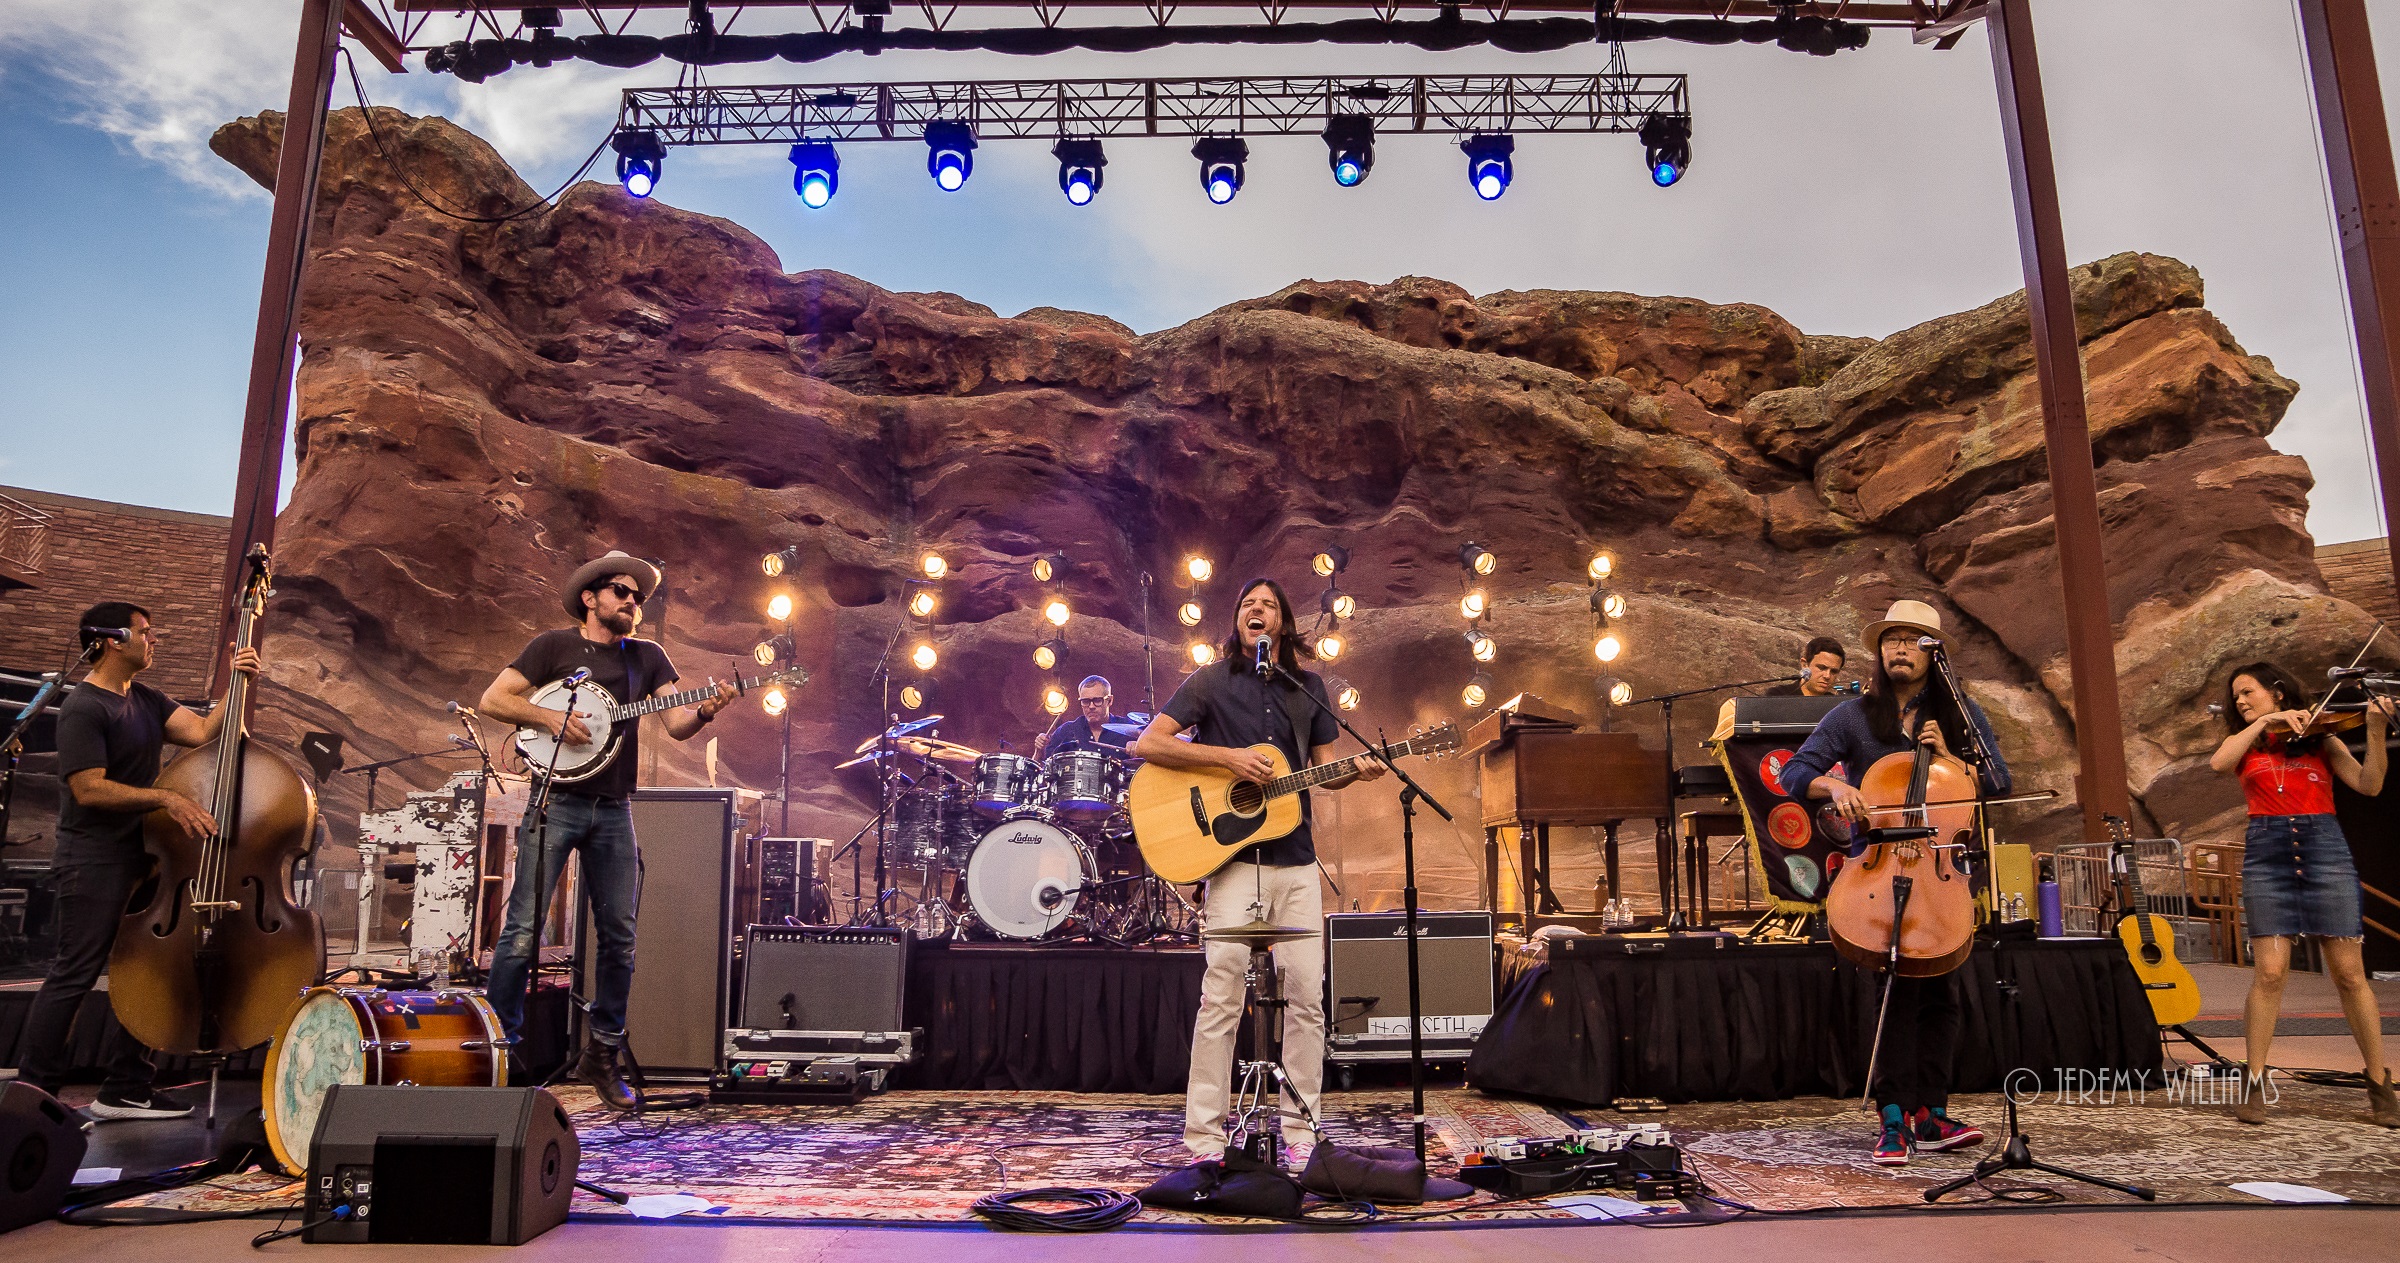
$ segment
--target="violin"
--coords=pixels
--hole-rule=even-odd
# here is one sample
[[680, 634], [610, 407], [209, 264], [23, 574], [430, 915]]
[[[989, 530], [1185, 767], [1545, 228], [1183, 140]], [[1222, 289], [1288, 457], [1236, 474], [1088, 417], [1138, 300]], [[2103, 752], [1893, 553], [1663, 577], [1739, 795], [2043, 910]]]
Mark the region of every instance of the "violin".
[[[237, 671], [223, 703], [225, 718], [215, 742], [174, 759], [154, 782], [202, 804], [218, 823], [214, 837], [192, 838], [163, 809], [145, 817], [144, 844], [153, 867], [120, 925], [109, 967], [111, 1004], [122, 1026], [147, 1047], [183, 1056], [236, 1051], [265, 1043], [275, 1035], [292, 1003], [323, 973], [324, 943], [320, 918], [291, 900], [290, 872], [313, 832], [318, 807], [312, 789], [286, 759], [249, 741], [244, 721], [252, 681]], [[271, 582], [266, 551], [255, 544], [236, 625], [235, 648], [252, 647]]]
[[1877, 759], [1858, 786], [1874, 830], [1906, 831], [1915, 835], [1874, 842], [1838, 869], [1824, 902], [1827, 922], [1836, 950], [1856, 964], [1909, 977], [1933, 977], [1951, 972], [1964, 962], [1971, 949], [1977, 914], [1972, 887], [1957, 859], [1971, 841], [1978, 804], [1976, 775], [1963, 760], [1936, 751], [1921, 740], [1928, 709], [1921, 707], [1910, 751]]

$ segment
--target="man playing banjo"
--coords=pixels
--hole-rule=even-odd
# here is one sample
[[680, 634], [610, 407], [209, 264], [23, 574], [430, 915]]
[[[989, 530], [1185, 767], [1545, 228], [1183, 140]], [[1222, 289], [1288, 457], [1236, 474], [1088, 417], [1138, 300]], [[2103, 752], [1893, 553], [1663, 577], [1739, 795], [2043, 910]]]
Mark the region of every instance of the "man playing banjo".
[[[634, 961], [641, 864], [628, 802], [635, 783], [640, 720], [619, 721], [619, 746], [603, 767], [582, 779], [552, 786], [545, 820], [525, 823], [516, 878], [490, 972], [488, 998], [512, 1044], [522, 1036], [535, 932], [571, 852], [579, 851], [596, 937], [588, 1035], [576, 1072], [611, 1107], [630, 1110], [638, 1102], [621, 1058]], [[660, 644], [632, 637], [644, 604], [663, 580], [656, 566], [617, 550], [579, 567], [564, 589], [564, 607], [577, 626], [540, 633], [487, 688], [478, 703], [482, 716], [547, 733], [572, 747], [595, 737], [579, 716], [539, 706], [528, 700], [540, 687], [584, 671], [586, 690], [598, 689], [620, 705], [676, 691], [677, 673]], [[695, 737], [739, 692], [729, 681], [697, 706], [667, 710], [661, 715], [668, 735], [680, 741]]]

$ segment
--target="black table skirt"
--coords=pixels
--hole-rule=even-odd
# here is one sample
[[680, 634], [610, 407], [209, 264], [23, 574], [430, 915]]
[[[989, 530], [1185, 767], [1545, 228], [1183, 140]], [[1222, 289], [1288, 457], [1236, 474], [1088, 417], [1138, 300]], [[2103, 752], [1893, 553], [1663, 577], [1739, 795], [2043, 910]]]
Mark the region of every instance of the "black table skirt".
[[911, 954], [904, 1007], [906, 1024], [927, 1033], [919, 1061], [894, 1076], [902, 1087], [1180, 1094], [1185, 1087], [1204, 964], [1197, 949], [1127, 951], [1080, 948], [1009, 948], [918, 944]]
[[[1737, 948], [1702, 954], [1633, 957], [1580, 955], [1529, 969], [1510, 985], [1466, 1066], [1474, 1087], [1585, 1105], [1606, 1105], [1622, 1094], [1674, 1101], [1783, 1099], [1803, 1095], [1857, 1096], [1863, 1088], [1881, 978], [1839, 962], [1830, 945]], [[2146, 999], [2123, 951], [2114, 941], [1980, 944], [1956, 974], [1963, 1018], [1952, 1082], [1956, 1092], [1995, 1091], [2017, 1066], [2033, 1069], [2054, 1086], [2060, 1070], [2159, 1076], [2164, 1051]], [[2020, 999], [2013, 1017], [1998, 984], [2003, 975], [2017, 982]]]

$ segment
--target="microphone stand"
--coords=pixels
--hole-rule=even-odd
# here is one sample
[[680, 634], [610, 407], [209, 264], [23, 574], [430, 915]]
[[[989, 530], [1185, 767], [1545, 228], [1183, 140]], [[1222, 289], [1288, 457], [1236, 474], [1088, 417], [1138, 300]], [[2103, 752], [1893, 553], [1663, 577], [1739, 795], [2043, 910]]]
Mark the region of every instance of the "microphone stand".
[[1270, 655], [1266, 661], [1270, 669], [1332, 720], [1397, 779], [1403, 789], [1399, 797], [1403, 826], [1405, 956], [1408, 980], [1409, 1061], [1412, 1098], [1412, 1129], [1415, 1154], [1421, 1164], [1426, 1154], [1426, 1118], [1424, 1098], [1424, 1064], [1422, 1042], [1418, 904], [1413, 828], [1416, 802], [1422, 802], [1446, 821], [1454, 821], [1454, 815], [1395, 763], [1385, 748], [1368, 741], [1334, 709], [1307, 689], [1303, 681]]
[[1153, 576], [1145, 570], [1138, 576], [1143, 595], [1142, 606], [1142, 631], [1145, 660], [1145, 684], [1143, 694], [1143, 711], [1154, 717], [1157, 711], [1155, 696], [1155, 666], [1154, 657], [1155, 645], [1152, 638], [1151, 615]]
[[[562, 732], [554, 742], [551, 758], [535, 778], [527, 818], [533, 822], [533, 876], [538, 899], [530, 922], [531, 944], [518, 1039], [511, 1044], [513, 1053], [531, 1022], [541, 966], [542, 922], [547, 918], [551, 884], [543, 870], [546, 857], [547, 817], [557, 765], [566, 743]], [[586, 680], [570, 686], [565, 701], [565, 714], [573, 718], [581, 689], [590, 681]], [[536, 1086], [548, 1087], [567, 1071], [572, 1059], [562, 1055], [562, 1062]], [[525, 880], [523, 860], [528, 833], [521, 827], [519, 833], [519, 881]], [[570, 958], [570, 1010], [575, 998], [574, 960]], [[524, 1064], [520, 1053], [518, 1060], [529, 1076], [532, 1068]], [[570, 1027], [574, 1026], [574, 1014], [570, 1012]]]
[[[1660, 822], [1662, 831], [1670, 829], [1679, 787], [1673, 741], [1673, 706], [1677, 700], [1737, 689], [1789, 683], [1795, 678], [1791, 674], [1754, 680], [1722, 684], [1653, 695], [1628, 701], [1620, 709], [1654, 703], [1661, 705], [1665, 747], [1665, 800], [1670, 820]], [[1682, 929], [1686, 925], [1682, 913], [1682, 891], [1661, 890], [1663, 926], [1669, 933]], [[1706, 908], [1694, 909], [1704, 929], [1706, 922]], [[1666, 876], [1669, 886], [1674, 885], [1672, 870]], [[1619, 892], [1610, 890], [1610, 897], [1615, 898]]]
[[0, 752], [5, 752], [5, 765], [0, 767], [0, 846], [5, 846], [13, 801], [13, 792], [20, 759], [22, 738], [49, 703], [52, 696], [60, 691], [76, 669], [87, 666], [98, 657], [105, 642], [96, 638], [91, 645], [83, 647], [66, 659], [60, 670], [44, 678], [31, 699], [16, 716], [5, 738], [0, 738]]

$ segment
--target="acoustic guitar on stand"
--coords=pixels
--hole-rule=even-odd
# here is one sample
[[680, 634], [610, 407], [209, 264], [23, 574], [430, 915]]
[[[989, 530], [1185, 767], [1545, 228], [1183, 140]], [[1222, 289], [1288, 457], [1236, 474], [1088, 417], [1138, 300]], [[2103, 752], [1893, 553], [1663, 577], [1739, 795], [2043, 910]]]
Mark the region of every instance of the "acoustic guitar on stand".
[[[1293, 772], [1281, 750], [1269, 743], [1249, 747], [1271, 759], [1274, 773], [1266, 783], [1248, 782], [1221, 768], [1167, 768], [1154, 763], [1143, 765], [1131, 780], [1128, 809], [1138, 848], [1152, 870], [1167, 881], [1180, 884], [1200, 881], [1219, 869], [1243, 849], [1290, 835], [1302, 821], [1299, 792], [1347, 777], [1372, 758], [1363, 754]], [[1415, 755], [1435, 757], [1458, 751], [1462, 740], [1454, 723], [1446, 721], [1434, 728], [1417, 730], [1406, 740], [1382, 747], [1391, 758]]]
[[2110, 814], [2106, 818], [2112, 842], [2111, 866], [2128, 910], [2115, 929], [2143, 986], [2159, 1027], [2175, 1027], [2197, 1018], [2203, 1006], [2195, 977], [2175, 955], [2173, 929], [2166, 919], [2150, 912], [2140, 879], [2134, 842], [2128, 822]]

